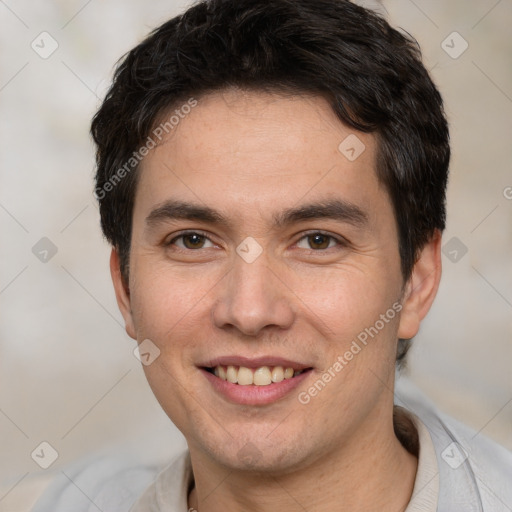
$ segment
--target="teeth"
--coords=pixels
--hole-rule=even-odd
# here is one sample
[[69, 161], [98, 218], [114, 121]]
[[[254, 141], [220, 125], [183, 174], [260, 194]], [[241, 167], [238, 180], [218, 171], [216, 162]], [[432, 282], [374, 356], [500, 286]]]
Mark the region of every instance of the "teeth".
[[226, 380], [232, 383], [237, 383], [238, 372], [236, 368], [233, 366], [228, 366], [227, 369], [226, 374]]
[[223, 380], [225, 380], [227, 379], [226, 370], [221, 366], [215, 368], [218, 369], [218, 374], [217, 376]]
[[273, 383], [277, 383], [301, 374], [303, 370], [295, 371], [292, 367], [285, 368], [278, 366], [273, 367], [263, 366], [254, 370], [246, 367], [238, 367], [230, 365], [226, 367], [222, 366], [218, 366], [214, 368], [214, 374], [222, 380], [226, 380], [232, 383], [242, 385], [251, 385], [264, 386]]
[[275, 366], [272, 371], [271, 378], [273, 382], [280, 382], [284, 380], [284, 371], [282, 367], [280, 366]]
[[258, 386], [262, 386], [270, 384], [272, 382], [270, 369], [266, 366], [259, 368], [254, 372], [253, 379], [253, 383]]
[[252, 371], [248, 368], [244, 367], [240, 367], [238, 371], [238, 378], [237, 380], [239, 385], [249, 385], [253, 384], [253, 375]]

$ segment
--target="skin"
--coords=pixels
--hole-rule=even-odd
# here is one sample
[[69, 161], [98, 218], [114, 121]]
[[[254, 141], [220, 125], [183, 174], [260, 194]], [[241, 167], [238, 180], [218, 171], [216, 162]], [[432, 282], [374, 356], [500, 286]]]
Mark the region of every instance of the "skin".
[[[285, 95], [229, 90], [205, 95], [164, 142], [144, 159], [135, 200], [129, 283], [122, 282], [117, 251], [112, 251], [111, 270], [118, 303], [129, 335], [140, 342], [148, 338], [161, 350], [160, 356], [144, 369], [151, 388], [166, 413], [187, 438], [196, 484], [189, 497], [189, 506], [202, 512], [290, 510], [328, 511], [403, 511], [411, 498], [418, 460], [405, 450], [394, 435], [392, 417], [396, 339], [414, 337], [434, 298], [441, 277], [439, 232], [423, 249], [409, 281], [404, 283], [400, 268], [397, 228], [389, 196], [375, 175], [376, 138], [371, 134], [358, 133], [340, 122], [322, 97]], [[307, 363], [313, 370], [299, 388], [277, 402], [262, 406], [234, 405], [215, 392], [196, 365], [210, 358], [230, 354], [254, 357], [273, 355]], [[360, 332], [371, 326], [398, 300], [404, 307], [306, 406], [298, 401], [298, 393], [308, 389], [347, 349]], [[367, 217], [363, 224], [328, 218], [314, 218], [276, 227], [272, 215], [297, 206], [334, 199], [342, 200], [358, 207]], [[146, 220], [150, 213], [170, 199], [213, 208], [227, 217], [229, 224], [214, 224], [198, 220], [162, 219], [150, 226]], [[356, 134], [366, 148], [355, 161], [349, 161], [337, 148], [349, 134]], [[264, 251], [253, 263], [246, 263], [235, 250], [247, 236], [253, 237]], [[208, 237], [200, 238], [174, 240], [184, 230], [199, 231]], [[249, 446], [255, 455], [249, 460], [238, 453]], [[314, 238], [317, 230], [335, 238]]]

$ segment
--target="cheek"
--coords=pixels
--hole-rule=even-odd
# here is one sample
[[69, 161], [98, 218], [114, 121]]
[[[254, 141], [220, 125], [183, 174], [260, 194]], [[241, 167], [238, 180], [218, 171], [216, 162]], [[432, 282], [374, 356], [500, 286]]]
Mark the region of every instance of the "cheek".
[[[399, 281], [392, 272], [382, 272], [376, 269], [361, 265], [349, 265], [325, 271], [327, 269], [317, 269], [304, 272], [295, 272], [290, 278], [290, 286], [298, 298], [297, 303], [305, 316], [329, 339], [336, 344], [346, 344], [367, 328], [373, 326], [379, 319], [381, 314], [385, 314], [400, 297]], [[384, 330], [389, 331], [388, 326], [397, 323], [396, 314], [390, 314]]]
[[142, 261], [134, 272], [138, 278], [134, 288], [131, 292], [132, 310], [138, 339], [146, 337], [162, 340], [172, 336], [173, 331], [181, 331], [184, 324], [189, 324], [201, 312], [201, 302], [214, 283], [213, 278], [209, 279], [207, 272], [182, 268], [170, 268], [169, 265], [156, 263], [150, 258], [146, 258], [146, 261]]
[[187, 430], [189, 412], [200, 404], [201, 400], [190, 400], [191, 395], [196, 395], [193, 387], [196, 370], [192, 363], [191, 354], [196, 353], [204, 339], [209, 316], [207, 310], [208, 292], [214, 284], [204, 273], [179, 271], [157, 263], [148, 258], [151, 264], [140, 262], [136, 267], [137, 282], [131, 294], [133, 317], [138, 341], [149, 339], [159, 349], [159, 355], [152, 363], [142, 366], [148, 382], [157, 400], [178, 428]]

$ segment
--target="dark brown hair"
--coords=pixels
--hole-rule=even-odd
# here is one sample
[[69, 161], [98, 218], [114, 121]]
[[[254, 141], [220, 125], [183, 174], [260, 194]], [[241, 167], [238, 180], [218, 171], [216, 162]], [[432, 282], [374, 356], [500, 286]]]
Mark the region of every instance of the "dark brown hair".
[[[145, 144], [156, 124], [167, 111], [190, 98], [232, 86], [273, 92], [323, 95], [341, 122], [357, 130], [375, 133], [378, 141], [377, 174], [391, 197], [398, 228], [402, 272], [405, 280], [409, 277], [420, 250], [437, 229], [445, 228], [445, 195], [450, 154], [449, 135], [441, 97], [422, 62], [419, 48], [414, 38], [391, 27], [382, 17], [347, 0], [204, 0], [195, 4], [184, 13], [166, 22], [122, 58], [116, 70], [112, 86], [93, 120], [91, 130], [97, 149], [96, 194], [99, 200], [102, 228], [107, 240], [119, 250], [123, 277], [128, 277], [132, 219], [138, 164], [133, 154]], [[405, 355], [407, 344], [400, 342], [398, 360]]]

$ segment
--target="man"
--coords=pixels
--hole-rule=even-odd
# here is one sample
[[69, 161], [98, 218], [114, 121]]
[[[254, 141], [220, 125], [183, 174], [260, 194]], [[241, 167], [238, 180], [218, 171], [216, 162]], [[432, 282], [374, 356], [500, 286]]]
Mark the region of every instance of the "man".
[[[437, 413], [412, 391], [395, 402], [395, 365], [403, 364], [408, 347], [435, 298], [441, 274], [440, 239], [445, 225], [445, 193], [450, 152], [448, 130], [439, 93], [422, 64], [416, 42], [392, 28], [379, 16], [345, 0], [213, 0], [200, 2], [156, 30], [121, 61], [110, 90], [91, 127], [97, 150], [96, 188], [104, 234], [112, 246], [111, 271], [117, 299], [129, 335], [137, 340], [147, 379], [162, 408], [186, 438], [189, 450], [156, 475], [143, 467], [102, 479], [75, 510], [218, 511], [493, 511], [512, 510], [512, 456], [502, 448]], [[65, 510], [67, 489], [53, 490], [54, 510]], [[87, 469], [79, 478], [91, 480], [95, 473]]]

